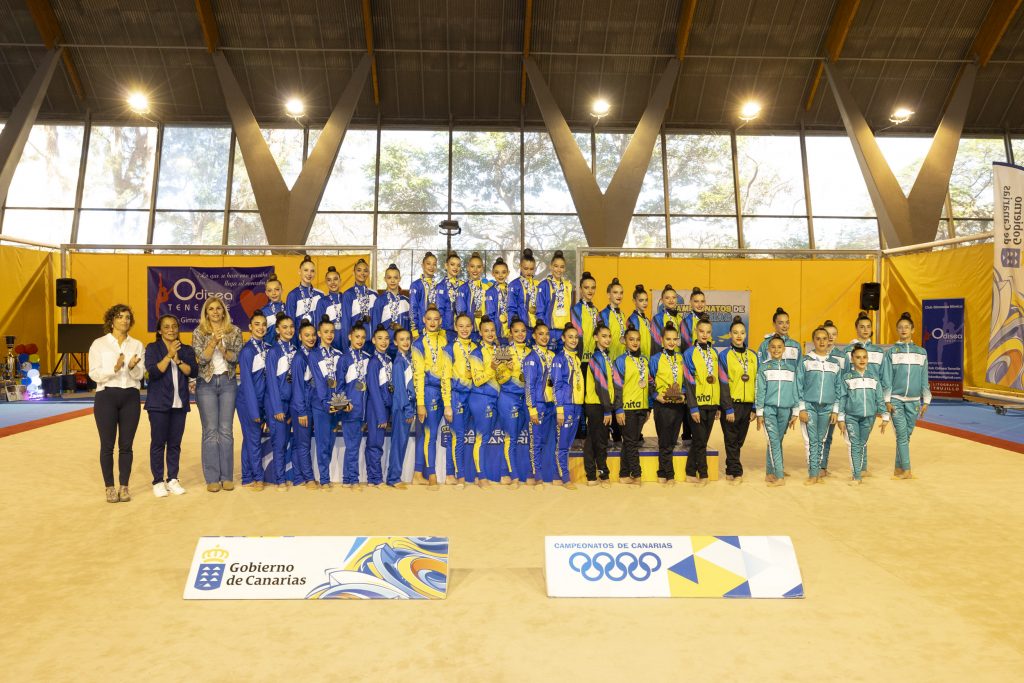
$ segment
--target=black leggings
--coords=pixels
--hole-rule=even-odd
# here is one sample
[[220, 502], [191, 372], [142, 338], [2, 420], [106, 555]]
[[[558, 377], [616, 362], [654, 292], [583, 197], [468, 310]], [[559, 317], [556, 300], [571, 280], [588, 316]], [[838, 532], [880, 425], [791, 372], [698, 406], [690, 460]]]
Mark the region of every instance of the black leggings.
[[109, 387], [95, 393], [94, 415], [100, 439], [100, 464], [105, 486], [109, 487], [114, 486], [113, 454], [116, 439], [118, 447], [118, 478], [120, 485], [127, 486], [130, 478], [133, 459], [133, 443], [141, 412], [140, 393], [138, 389]]

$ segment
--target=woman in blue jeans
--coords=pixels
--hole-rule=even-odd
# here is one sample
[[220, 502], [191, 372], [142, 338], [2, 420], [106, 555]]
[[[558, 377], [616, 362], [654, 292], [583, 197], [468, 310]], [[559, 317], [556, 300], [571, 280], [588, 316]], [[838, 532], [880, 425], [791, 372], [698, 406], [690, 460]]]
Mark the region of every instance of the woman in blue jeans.
[[205, 302], [200, 317], [200, 321], [193, 334], [193, 346], [198, 364], [196, 396], [203, 432], [201, 456], [208, 491], [233, 490], [233, 424], [237, 389], [236, 373], [238, 356], [243, 343], [241, 330], [231, 323], [226, 307], [219, 299], [211, 298]]

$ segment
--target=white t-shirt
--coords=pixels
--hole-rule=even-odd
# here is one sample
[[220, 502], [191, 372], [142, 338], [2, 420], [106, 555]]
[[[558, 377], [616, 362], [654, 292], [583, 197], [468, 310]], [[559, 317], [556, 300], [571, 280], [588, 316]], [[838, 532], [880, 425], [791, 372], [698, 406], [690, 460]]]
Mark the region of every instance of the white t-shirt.
[[210, 361], [213, 375], [222, 374], [228, 372], [228, 366], [221, 349], [220, 345], [217, 345], [214, 350]]
[[[123, 343], [119, 343], [111, 332], [95, 340], [91, 345], [88, 358], [89, 368], [89, 375], [97, 384], [97, 393], [107, 387], [139, 389], [145, 372], [144, 362], [145, 350], [141, 342], [129, 336], [126, 337]], [[118, 356], [124, 354], [124, 361], [119, 371], [115, 372]], [[139, 360], [133, 369], [128, 369], [134, 355]]]

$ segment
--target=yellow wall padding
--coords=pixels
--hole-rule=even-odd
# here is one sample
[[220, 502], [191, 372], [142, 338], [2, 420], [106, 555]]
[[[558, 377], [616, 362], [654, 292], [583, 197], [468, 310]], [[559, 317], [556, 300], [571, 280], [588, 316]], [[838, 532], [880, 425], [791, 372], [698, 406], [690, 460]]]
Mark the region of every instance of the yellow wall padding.
[[[56, 359], [56, 324], [59, 320], [59, 310], [55, 305], [55, 264], [57, 260], [53, 252], [10, 246], [0, 246], [0, 335], [15, 335], [17, 344], [35, 343], [38, 347], [42, 374], [49, 373]], [[6, 356], [6, 346], [0, 345], [0, 356]]]
[[[893, 343], [896, 339], [895, 324], [903, 310], [910, 312], [916, 323], [920, 325], [921, 299], [938, 298], [965, 298], [965, 336], [964, 381], [969, 387], [1000, 388], [986, 382], [987, 352], [991, 320], [992, 244], [984, 244], [962, 248], [890, 257], [884, 262], [883, 271], [882, 309], [883, 319], [881, 343]], [[916, 330], [919, 342], [922, 329]]]
[[764, 335], [772, 331], [771, 319], [776, 307], [781, 306], [791, 315], [791, 335], [802, 342], [809, 340], [813, 329], [829, 318], [838, 325], [842, 342], [854, 338], [853, 322], [858, 312], [860, 283], [875, 280], [876, 261], [872, 258], [843, 260], [721, 259], [690, 259], [650, 257], [585, 256], [582, 269], [591, 272], [598, 284], [597, 306], [607, 305], [606, 287], [613, 277], [618, 277], [626, 291], [623, 308], [632, 312], [631, 292], [638, 283], [650, 291], [670, 284], [681, 294], [681, 303], [686, 303], [692, 286], [716, 290], [749, 290], [751, 294], [751, 346], [756, 347]]

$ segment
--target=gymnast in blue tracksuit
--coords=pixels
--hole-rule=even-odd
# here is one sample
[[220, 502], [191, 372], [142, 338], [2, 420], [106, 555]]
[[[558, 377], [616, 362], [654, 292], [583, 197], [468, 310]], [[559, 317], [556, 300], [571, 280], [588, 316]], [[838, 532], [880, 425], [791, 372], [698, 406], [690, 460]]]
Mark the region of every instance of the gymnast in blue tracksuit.
[[310, 357], [317, 343], [316, 326], [305, 320], [300, 323], [296, 337], [299, 341], [291, 366], [292, 381], [289, 407], [292, 435], [291, 443], [293, 468], [291, 478], [294, 485], [304, 485], [309, 489], [319, 488], [313, 473], [311, 454], [311, 448], [313, 436], [312, 417], [312, 403], [315, 399], [310, 364]]
[[456, 253], [452, 252], [447, 255], [445, 263], [446, 276], [439, 281], [435, 288], [435, 297], [437, 309], [441, 316], [441, 327], [449, 337], [454, 338], [454, 324], [457, 308], [458, 293], [464, 282], [459, 276], [461, 269], [461, 259]]
[[432, 489], [437, 487], [436, 470], [436, 443], [443, 412], [441, 396], [442, 351], [447, 342], [446, 332], [440, 329], [441, 316], [437, 308], [431, 306], [424, 315], [424, 327], [420, 336], [411, 347], [417, 417], [419, 424], [416, 437], [415, 483], [425, 483]]
[[[370, 356], [364, 349], [366, 338], [365, 330], [360, 324], [349, 331], [348, 349], [343, 355], [338, 372], [348, 399], [352, 403], [341, 412], [341, 426], [345, 446], [342, 483], [343, 488], [351, 488], [359, 484], [359, 461], [362, 442], [367, 429], [366, 414], [368, 371]], [[379, 471], [380, 463], [379, 458], [376, 466]]]
[[277, 333], [275, 327], [278, 313], [285, 313], [286, 306], [283, 299], [283, 287], [276, 274], [271, 273], [268, 277], [265, 287], [265, 292], [269, 300], [267, 304], [260, 309], [267, 318], [268, 324], [268, 329], [264, 339], [268, 344], [272, 346], [276, 343], [277, 337]]
[[392, 420], [392, 432], [390, 444], [387, 484], [395, 488], [404, 489], [408, 487], [401, 481], [410, 433], [416, 415], [415, 392], [412, 362], [410, 352], [412, 341], [410, 332], [405, 329], [395, 331], [394, 340], [396, 348], [392, 372], [395, 390], [392, 396], [391, 414]]
[[904, 312], [897, 323], [898, 342], [886, 352], [882, 367], [882, 382], [884, 399], [896, 433], [896, 458], [893, 479], [912, 479], [909, 446], [910, 439], [919, 418], [923, 416], [929, 407], [931, 399], [928, 375], [928, 361], [925, 349], [913, 343], [914, 324], [909, 312]]
[[530, 345], [530, 335], [537, 318], [537, 299], [539, 292], [539, 284], [533, 276], [536, 268], [536, 261], [531, 249], [525, 249], [521, 254], [519, 267], [520, 276], [511, 282], [508, 289], [508, 310], [510, 335], [511, 333], [511, 321], [516, 318], [523, 322], [527, 329], [527, 336], [526, 343]]
[[314, 317], [319, 300], [324, 294], [312, 285], [316, 270], [311, 258], [307, 254], [301, 262], [299, 270], [300, 284], [288, 293], [285, 310], [289, 317], [298, 323], [303, 320], [307, 320], [317, 325], [319, 320]]
[[437, 266], [437, 258], [433, 253], [427, 252], [421, 262], [423, 271], [420, 277], [413, 281], [409, 288], [410, 318], [410, 329], [413, 342], [418, 339], [423, 329], [423, 319], [428, 306], [436, 305], [436, 287], [439, 281], [436, 276]]
[[511, 477], [511, 488], [518, 488], [521, 479], [531, 476], [528, 454], [525, 445], [520, 442], [520, 435], [525, 428], [528, 419], [525, 398], [525, 383], [523, 371], [523, 362], [530, 351], [526, 343], [527, 332], [525, 323], [516, 317], [511, 324], [512, 343], [509, 347], [510, 359], [500, 364], [496, 370], [496, 379], [500, 387], [497, 404], [499, 424], [503, 435], [503, 449], [504, 459], [501, 470], [502, 482], [506, 481], [506, 477]]
[[790, 323], [790, 318], [787, 312], [778, 306], [772, 317], [774, 332], [766, 334], [757, 351], [759, 364], [766, 363], [771, 357], [768, 348], [770, 342], [776, 336], [780, 337], [784, 343], [783, 353], [781, 359], [789, 369], [795, 372], [799, 360], [803, 354], [803, 350], [797, 341], [789, 337]]
[[482, 460], [482, 450], [492, 436], [497, 418], [497, 400], [500, 388], [496, 378], [497, 363], [493, 360], [498, 347], [496, 325], [490, 317], [484, 316], [480, 323], [481, 341], [471, 356], [471, 367], [474, 386], [470, 392], [468, 405], [474, 433], [474, 442], [472, 454], [477, 485], [481, 487], [489, 486], [490, 481], [485, 474], [486, 469]]
[[849, 447], [852, 479], [849, 483], [856, 485], [861, 483], [862, 477], [869, 476], [865, 467], [867, 441], [878, 417], [882, 418], [881, 431], [884, 432], [890, 417], [886, 411], [881, 381], [868, 372], [868, 351], [858, 344], [854, 344], [850, 350], [851, 368], [844, 373], [838, 420], [839, 427], [846, 438]]
[[384, 453], [383, 449], [385, 438], [391, 429], [393, 396], [396, 389], [394, 374], [394, 364], [388, 352], [391, 342], [390, 331], [382, 325], [377, 325], [372, 340], [373, 350], [366, 370], [366, 420], [367, 436], [365, 450], [365, 460], [368, 485], [373, 486], [380, 486], [383, 482], [382, 461]]
[[379, 326], [383, 325], [389, 334], [389, 343], [388, 354], [393, 358], [397, 352], [393, 338], [395, 333], [400, 329], [410, 329], [411, 314], [410, 299], [401, 294], [400, 283], [400, 272], [396, 264], [390, 264], [385, 272], [386, 290], [376, 298], [371, 318], [371, 324], [375, 335]]
[[491, 286], [486, 292], [486, 309], [487, 315], [496, 327], [496, 340], [499, 345], [507, 345], [510, 341], [510, 327], [511, 317], [509, 309], [509, 285], [507, 281], [509, 270], [503, 259], [498, 257], [493, 264], [491, 273], [494, 280]]
[[342, 342], [343, 312], [342, 294], [340, 290], [341, 282], [341, 277], [334, 266], [329, 266], [325, 275], [327, 290], [318, 301], [313, 320], [320, 321], [326, 316], [334, 325], [335, 333], [333, 347], [344, 352], [344, 346]]
[[563, 330], [565, 325], [571, 321], [571, 313], [573, 301], [573, 285], [564, 275], [566, 268], [566, 260], [561, 250], [556, 250], [549, 261], [548, 266], [549, 274], [538, 286], [537, 295], [536, 318], [547, 325], [549, 329], [549, 341], [552, 352], [556, 353], [560, 352], [562, 345], [561, 334], [551, 335], [550, 330]]
[[465, 461], [466, 445], [466, 435], [471, 426], [471, 414], [468, 404], [470, 392], [473, 386], [471, 356], [477, 345], [472, 341], [473, 319], [466, 313], [457, 313], [455, 319], [456, 337], [445, 346], [441, 355], [441, 392], [445, 419], [450, 428], [450, 438], [445, 483], [464, 487], [468, 468]]
[[267, 481], [277, 484], [279, 488], [285, 488], [292, 483], [292, 477], [286, 473], [288, 464], [292, 460], [291, 447], [291, 426], [293, 421], [290, 416], [292, 386], [298, 383], [291, 374], [294, 358], [298, 351], [292, 341], [294, 334], [294, 322], [282, 312], [277, 317], [275, 325], [278, 332], [278, 339], [267, 352], [266, 363], [267, 370], [265, 408], [273, 449], [273, 476], [266, 477]]
[[343, 337], [342, 348], [347, 351], [351, 331], [358, 326], [364, 329], [364, 341], [370, 337], [373, 329], [371, 325], [373, 310], [377, 296], [376, 292], [367, 285], [369, 277], [369, 264], [361, 257], [356, 263], [353, 269], [355, 284], [344, 292], [342, 296], [342, 311], [341, 332]]
[[487, 312], [487, 293], [491, 285], [483, 281], [484, 262], [478, 252], [473, 252], [467, 263], [467, 280], [458, 288], [455, 307], [456, 314], [467, 314], [473, 322], [472, 341], [477, 344], [480, 339], [479, 327], [480, 321]]
[[330, 406], [333, 396], [345, 391], [340, 366], [343, 354], [332, 346], [335, 331], [334, 324], [328, 319], [321, 319], [317, 329], [319, 345], [310, 351], [308, 360], [313, 390], [310, 399], [310, 404], [316, 448], [317, 466], [321, 488], [331, 488], [330, 467], [341, 414]]
[[839, 401], [842, 391], [842, 369], [836, 361], [828, 355], [829, 334], [824, 327], [818, 327], [811, 335], [816, 350], [803, 356], [797, 366], [796, 377], [799, 399], [798, 403], [801, 426], [808, 466], [808, 485], [815, 484], [828, 475], [827, 469], [828, 465], [827, 456], [823, 451], [830, 427], [836, 423], [839, 410]]
[[263, 489], [264, 473], [262, 462], [262, 436], [266, 421], [264, 402], [266, 390], [266, 359], [268, 348], [263, 340], [267, 326], [266, 316], [258, 311], [251, 317], [249, 327], [252, 338], [243, 347], [239, 354], [239, 388], [236, 400], [236, 408], [243, 437], [241, 451], [242, 485], [247, 486], [255, 483], [254, 489], [259, 490]]
[[555, 356], [552, 362], [551, 371], [555, 411], [556, 433], [555, 466], [557, 479], [552, 480], [554, 485], [561, 485], [570, 490], [576, 489], [570, 478], [568, 463], [568, 453], [575, 438], [582, 413], [582, 406], [584, 399], [584, 379], [578, 351], [580, 336], [573, 323], [567, 323], [562, 332], [562, 351]]
[[534, 343], [533, 349], [527, 356], [522, 364], [525, 387], [525, 399], [528, 415], [528, 444], [529, 459], [535, 481], [528, 477], [527, 484], [535, 483], [539, 485], [553, 480], [554, 458], [556, 448], [555, 411], [551, 367], [555, 354], [549, 347], [549, 328], [543, 320], [538, 319], [533, 331]]

